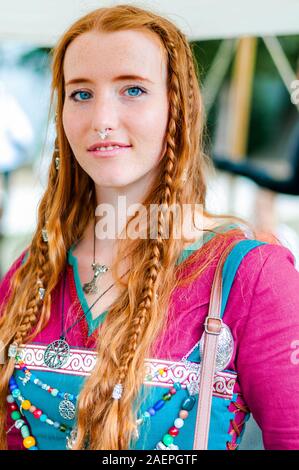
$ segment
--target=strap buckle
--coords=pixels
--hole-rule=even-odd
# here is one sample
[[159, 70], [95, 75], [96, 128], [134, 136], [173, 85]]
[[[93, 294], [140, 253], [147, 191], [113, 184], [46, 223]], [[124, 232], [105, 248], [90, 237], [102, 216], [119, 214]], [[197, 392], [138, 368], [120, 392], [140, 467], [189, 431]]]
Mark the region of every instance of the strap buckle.
[[218, 335], [221, 333], [221, 329], [223, 328], [223, 323], [221, 318], [216, 318], [208, 315], [205, 320], [204, 325], [205, 331], [207, 334]]

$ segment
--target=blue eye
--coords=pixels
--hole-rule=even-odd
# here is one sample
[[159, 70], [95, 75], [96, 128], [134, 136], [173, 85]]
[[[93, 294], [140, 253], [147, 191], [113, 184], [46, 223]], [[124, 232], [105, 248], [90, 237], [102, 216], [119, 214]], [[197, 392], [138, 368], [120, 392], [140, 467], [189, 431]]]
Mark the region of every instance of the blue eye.
[[[71, 99], [77, 102], [80, 101], [86, 101], [86, 99], [85, 100], [84, 97], [85, 94], [85, 99], [86, 97], [86, 95], [90, 95], [90, 93], [86, 91], [77, 91], [73, 92], [70, 96]], [[78, 94], [80, 94], [82, 98], [82, 94], [83, 95], [83, 99], [82, 99], [78, 99], [74, 97]], [[87, 97], [88, 99], [88, 96]]]
[[137, 95], [136, 93], [129, 95], [131, 97], [138, 97], [147, 92], [144, 91], [144, 90], [137, 86], [132, 86], [134, 87], [129, 87], [127, 90], [127, 91], [132, 90], [136, 90], [134, 91], [138, 90], [142, 92], [142, 93]]
[[[76, 102], [83, 102], [88, 100], [91, 94], [89, 92], [80, 90], [79, 91], [75, 91], [70, 95], [70, 99]], [[138, 86], [131, 86], [125, 91], [129, 91], [129, 97], [138, 97], [147, 92]], [[79, 99], [75, 96], [78, 95], [81, 97]], [[133, 93], [130, 92], [134, 91], [133, 92]]]

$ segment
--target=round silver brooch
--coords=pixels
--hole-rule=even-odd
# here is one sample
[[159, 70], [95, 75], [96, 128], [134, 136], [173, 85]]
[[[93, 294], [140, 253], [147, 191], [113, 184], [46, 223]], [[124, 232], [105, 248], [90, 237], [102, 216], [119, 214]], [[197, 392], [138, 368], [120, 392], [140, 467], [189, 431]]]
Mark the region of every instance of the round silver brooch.
[[[215, 371], [219, 372], [223, 370], [227, 367], [230, 362], [233, 355], [234, 347], [234, 340], [230, 328], [223, 322], [223, 326], [219, 335], [218, 338], [216, 357], [216, 362]], [[200, 357], [203, 358], [204, 344], [205, 333], [204, 332], [199, 343]]]

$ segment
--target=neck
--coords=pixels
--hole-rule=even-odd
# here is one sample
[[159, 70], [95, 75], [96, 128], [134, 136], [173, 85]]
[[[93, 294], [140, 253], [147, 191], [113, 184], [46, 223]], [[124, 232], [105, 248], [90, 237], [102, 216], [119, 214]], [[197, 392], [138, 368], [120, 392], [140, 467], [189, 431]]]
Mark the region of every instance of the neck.
[[152, 188], [157, 172], [151, 171], [137, 180], [125, 186], [100, 186], [95, 184], [96, 198], [96, 213], [95, 211], [97, 225], [96, 226], [96, 243], [112, 244], [122, 233], [126, 225], [128, 218], [134, 215], [147, 196], [148, 188]]
[[[101, 259], [100, 254], [105, 254], [105, 263], [109, 264], [107, 260], [112, 259], [115, 251], [116, 251], [117, 239], [123, 231], [126, 225], [128, 219], [137, 209], [139, 204], [141, 204], [146, 196], [146, 192], [147, 188], [151, 187], [154, 181], [155, 174], [152, 171], [141, 178], [125, 186], [100, 186], [95, 184], [96, 198], [96, 202], [95, 221], [96, 225], [95, 238], [95, 259]], [[84, 234], [79, 243], [80, 247], [80, 251], [93, 257], [94, 237], [94, 221], [92, 218], [86, 228]]]

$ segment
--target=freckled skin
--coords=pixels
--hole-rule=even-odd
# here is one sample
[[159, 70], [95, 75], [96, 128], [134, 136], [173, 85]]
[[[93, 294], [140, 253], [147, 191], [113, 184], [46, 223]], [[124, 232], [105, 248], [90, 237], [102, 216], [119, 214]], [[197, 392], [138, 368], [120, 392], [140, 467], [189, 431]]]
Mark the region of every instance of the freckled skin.
[[[66, 96], [63, 112], [63, 124], [65, 132], [75, 157], [83, 169], [88, 173], [95, 183], [99, 202], [111, 202], [112, 194], [126, 194], [129, 201], [138, 202], [153, 178], [158, 161], [162, 157], [168, 118], [167, 71], [164, 55], [161, 50], [159, 41], [154, 35], [145, 32], [128, 30], [109, 33], [87, 32], [76, 38], [67, 49], [64, 62], [65, 83], [76, 77], [88, 78], [94, 82], [66, 85]], [[90, 145], [100, 140], [95, 130], [112, 128], [107, 140], [118, 141], [133, 146], [130, 150], [112, 159], [94, 159], [87, 150]], [[125, 81], [113, 82], [114, 77], [127, 74], [145, 77], [154, 83], [142, 82], [130, 79]], [[69, 95], [76, 90], [83, 90], [75, 96], [80, 102], [70, 100]], [[137, 90], [136, 86], [140, 87], [147, 93]], [[128, 89], [131, 85], [136, 87]]]

